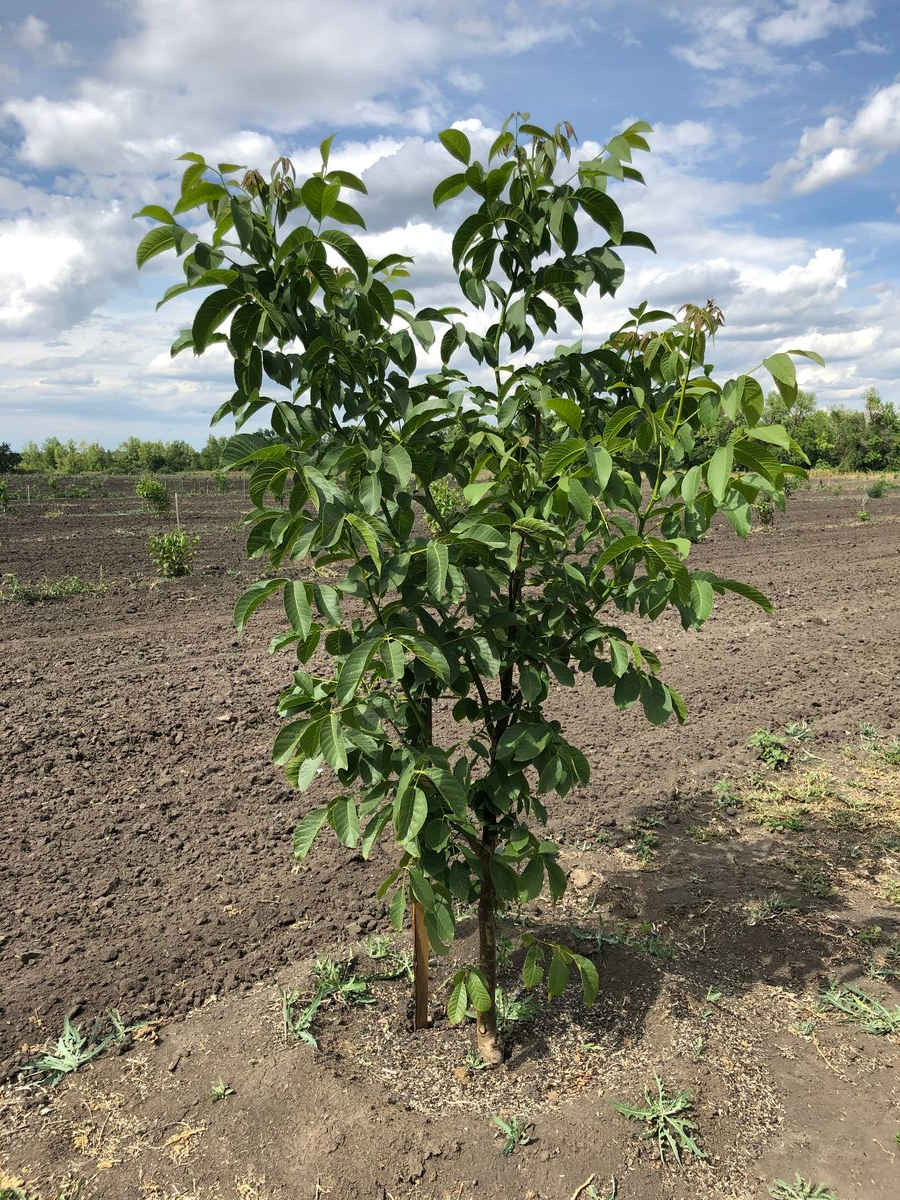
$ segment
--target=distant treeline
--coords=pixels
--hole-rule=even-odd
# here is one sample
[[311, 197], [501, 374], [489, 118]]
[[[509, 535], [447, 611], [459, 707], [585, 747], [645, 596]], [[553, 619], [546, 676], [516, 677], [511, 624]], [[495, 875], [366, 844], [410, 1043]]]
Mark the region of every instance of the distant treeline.
[[108, 450], [96, 443], [65, 441], [51, 436], [40, 445], [34, 442], [27, 442], [19, 454], [10, 451], [8, 445], [0, 443], [0, 471], [18, 470], [27, 473], [73, 475], [93, 473], [128, 474], [152, 473], [169, 474], [216, 469], [219, 465], [222, 451], [229, 438], [210, 436], [204, 448], [198, 450], [185, 441], [145, 441], [131, 436], [115, 450]]
[[[900, 470], [900, 414], [893, 403], [882, 400], [874, 389], [865, 392], [863, 409], [818, 408], [814, 394], [801, 391], [790, 407], [776, 391], [767, 396], [763, 423], [782, 423], [801, 448], [812, 466], [847, 471], [868, 471]], [[26, 443], [21, 453], [11, 451], [8, 444], [0, 443], [0, 473], [16, 470], [30, 473], [76, 475], [87, 473], [159, 473], [164, 474], [217, 469], [227, 437], [211, 436], [200, 451], [183, 441], [143, 441], [133, 436], [111, 451], [95, 443], [63, 442], [51, 436], [40, 446], [33, 442]], [[706, 462], [715, 446], [726, 442], [733, 427], [723, 413], [714, 431], [696, 445], [687, 457], [692, 462]]]
[[[875, 472], [900, 469], [900, 413], [893, 403], [882, 400], [875, 388], [864, 392], [862, 409], [818, 408], [814, 393], [800, 391], [794, 403], [788, 406], [776, 390], [767, 395], [762, 423], [781, 423], [802, 449], [811, 466], [846, 471]], [[716, 428], [703, 445], [698, 443], [691, 456], [693, 462], [703, 462], [709, 457], [709, 446], [726, 443], [733, 426], [723, 413]]]

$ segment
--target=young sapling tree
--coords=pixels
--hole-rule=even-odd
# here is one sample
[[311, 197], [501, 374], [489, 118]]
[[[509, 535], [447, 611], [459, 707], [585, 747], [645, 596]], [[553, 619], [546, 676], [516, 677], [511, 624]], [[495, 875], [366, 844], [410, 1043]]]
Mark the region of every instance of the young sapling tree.
[[[380, 888], [397, 928], [412, 903], [435, 951], [445, 953], [456, 935], [455, 905], [476, 906], [479, 935], [478, 961], [456, 973], [447, 1008], [454, 1023], [475, 1009], [478, 1052], [488, 1064], [502, 1059], [496, 1012], [498, 911], [547, 891], [557, 901], [567, 886], [556, 846], [543, 835], [549, 799], [588, 785], [589, 763], [545, 707], [552, 686], [608, 688], [622, 709], [638, 704], [653, 724], [685, 719], [685, 702], [660, 677], [659, 658], [616, 621], [623, 614], [630, 630], [674, 608], [686, 629], [703, 626], [718, 595], [731, 590], [769, 610], [769, 602], [752, 586], [687, 567], [688, 552], [719, 511], [744, 536], [759, 494], [781, 501], [785, 476], [802, 470], [778, 462], [772, 447], [798, 451], [781, 426], [761, 423], [765, 394], [752, 373], [717, 383], [705, 352], [723, 317], [712, 301], [674, 314], [638, 305], [619, 330], [594, 346], [577, 339], [585, 298], [613, 297], [624, 279], [623, 248], [654, 249], [646, 236], [628, 230], [610, 183], [642, 180], [631, 159], [647, 149], [647, 124], [632, 124], [593, 158], [577, 158], [571, 125], [545, 130], [515, 113], [479, 162], [464, 131], [449, 128], [439, 136], [458, 168], [435, 188], [435, 205], [463, 196], [469, 207], [452, 238], [452, 263], [464, 306], [417, 307], [407, 284], [409, 258], [397, 253], [373, 261], [348, 230], [364, 221], [346, 197], [365, 185], [330, 161], [331, 138], [322, 143], [320, 170], [301, 182], [285, 158], [266, 175], [188, 154], [180, 198], [171, 212], [153, 204], [140, 213], [156, 222], [137, 248], [138, 265], [171, 248], [183, 258], [184, 278], [162, 298], [209, 290], [171, 350], [223, 348], [233, 361], [235, 389], [213, 418], [233, 417], [237, 426], [267, 410], [272, 429], [231, 438], [222, 465], [250, 470], [249, 554], [269, 557], [275, 574], [247, 589], [234, 610], [238, 630], [265, 600], [280, 595], [288, 628], [272, 645], [293, 655], [273, 757], [302, 792], [326, 763], [335, 775], [335, 795], [302, 817], [293, 838], [301, 860], [325, 826], [368, 858], [381, 838], [396, 842], [395, 864]], [[599, 987], [593, 961], [531, 932], [525, 936], [524, 982], [558, 996], [576, 972], [589, 1003]], [[685, 465], [698, 434], [713, 428], [721, 410], [735, 424], [729, 440], [700, 465]], [[792, 357], [780, 352], [761, 363], [788, 399], [798, 387]], [[465, 505], [436, 504], [434, 485], [443, 479], [461, 490]], [[180, 223], [185, 213], [212, 223], [208, 238]]]

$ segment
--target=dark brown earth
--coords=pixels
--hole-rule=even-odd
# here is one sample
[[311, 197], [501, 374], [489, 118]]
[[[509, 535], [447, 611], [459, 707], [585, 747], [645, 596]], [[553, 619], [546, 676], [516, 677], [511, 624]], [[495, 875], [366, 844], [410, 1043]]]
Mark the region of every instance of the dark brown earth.
[[[895, 1038], [867, 1035], [816, 1014], [815, 995], [828, 978], [855, 979], [891, 1006], [900, 1000], [889, 973], [873, 981], [861, 973], [874, 950], [851, 935], [877, 923], [883, 948], [900, 933], [890, 880], [900, 880], [900, 774], [860, 745], [862, 721], [895, 738], [900, 730], [900, 489], [868, 503], [874, 519], [857, 521], [866, 481], [828, 481], [799, 494], [773, 532], [754, 532], [745, 544], [718, 526], [691, 560], [762, 588], [778, 606], [773, 619], [736, 597], [723, 600], [701, 635], [664, 620], [643, 636], [690, 707], [689, 725], [657, 730], [586, 685], [555, 695], [558, 717], [592, 763], [592, 784], [554, 807], [551, 829], [576, 877], [562, 911], [533, 905], [527, 914], [566, 939], [595, 932], [600, 915], [619, 943], [571, 942], [599, 963], [602, 995], [590, 1013], [569, 996], [515, 1030], [509, 1066], [494, 1074], [465, 1069], [466, 1033], [438, 1028], [409, 1039], [404, 983], [375, 984], [376, 1006], [321, 1014], [320, 1052], [281, 1042], [277, 981], [309, 992], [309, 965], [318, 955], [357, 951], [365, 934], [388, 932], [385, 910], [375, 894], [389, 857], [368, 864], [324, 838], [299, 871], [289, 850], [297, 817], [329, 791], [327, 774], [299, 798], [270, 763], [277, 693], [289, 677], [289, 661], [266, 653], [279, 611], [262, 609], [240, 640], [230, 631], [230, 607], [265, 566], [244, 561], [240, 492], [221, 497], [179, 482], [182, 522], [202, 538], [194, 577], [157, 582], [145, 550], [153, 526], [122, 482], [108, 497], [35, 503], [0, 521], [0, 569], [28, 582], [71, 574], [110, 585], [108, 592], [34, 604], [0, 604], [0, 842], [0, 1056], [9, 1074], [0, 1165], [39, 1188], [77, 1177], [90, 1197], [432, 1197], [570, 1197], [589, 1176], [602, 1198], [616, 1175], [619, 1198], [765, 1197], [767, 1181], [796, 1174], [833, 1185], [840, 1200], [888, 1200], [900, 1192], [900, 1056]], [[48, 1095], [15, 1074], [71, 1012], [85, 1024], [114, 1006], [129, 1021], [176, 1017], [119, 1058], [108, 1054]], [[607, 1100], [637, 1100], [654, 1073], [694, 1094], [698, 1137], [711, 1159], [669, 1173]], [[775, 807], [800, 806], [802, 830], [759, 825], [769, 800], [746, 777], [758, 764], [746, 741], [755, 728], [810, 722], [812, 737], [797, 746], [792, 795], [776, 794]], [[503, 1158], [489, 1116], [505, 1111], [534, 1119], [536, 1142]], [[796, 871], [807, 865], [826, 874], [837, 894], [817, 899], [798, 889]], [[775, 892], [798, 905], [783, 916], [754, 920], [750, 906]], [[745, 808], [713, 806], [713, 785], [727, 778], [746, 793]], [[659, 839], [646, 865], [636, 858], [635, 822]], [[632, 940], [654, 936], [673, 948], [672, 959], [648, 953]], [[221, 1077], [236, 1094], [211, 1105], [208, 1092]], [[810, 772], [829, 782], [810, 800]], [[164, 1148], [173, 1133], [204, 1128]]]

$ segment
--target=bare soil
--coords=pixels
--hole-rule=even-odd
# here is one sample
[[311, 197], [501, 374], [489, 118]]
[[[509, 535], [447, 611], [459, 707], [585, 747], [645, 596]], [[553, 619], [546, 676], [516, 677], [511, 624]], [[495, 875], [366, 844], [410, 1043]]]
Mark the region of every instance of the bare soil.
[[[470, 1034], [445, 1025], [440, 985], [453, 965], [434, 961], [434, 1029], [410, 1036], [406, 981], [373, 981], [374, 1005], [324, 1005], [314, 1025], [319, 1051], [283, 1035], [280, 987], [311, 997], [314, 959], [331, 954], [359, 976], [386, 973], [366, 952], [366, 936], [390, 933], [377, 888], [391, 860], [387, 849], [369, 863], [325, 839], [298, 870], [289, 839], [300, 814], [329, 793], [327, 772], [300, 798], [270, 763], [277, 694], [290, 675], [288, 659], [266, 653], [280, 614], [262, 609], [239, 640], [229, 627], [232, 604], [265, 565], [244, 560], [240, 491], [222, 497], [180, 480], [181, 522], [202, 537], [195, 575], [180, 581], [155, 580], [145, 544], [159, 522], [141, 512], [126, 480], [100, 498], [39, 500], [0, 520], [0, 570], [29, 583], [71, 574], [109, 587], [103, 594], [0, 607], [0, 845], [0, 1057], [7, 1080], [0, 1108], [0, 1193], [18, 1177], [30, 1200], [80, 1181], [83, 1197], [308, 1198], [526, 1198], [545, 1200], [598, 1197], [763, 1200], [773, 1179], [802, 1177], [832, 1186], [839, 1200], [891, 1200], [900, 1193], [900, 1050], [897, 1035], [867, 1033], [817, 1004], [830, 980], [857, 985], [894, 1010], [900, 992], [900, 769], [882, 751], [900, 731], [900, 490], [868, 503], [873, 520], [858, 521], [866, 481], [829, 480], [797, 495], [775, 527], [741, 542], [717, 525], [691, 561], [757, 585], [777, 603], [773, 619], [737, 598], [724, 599], [701, 635], [664, 620], [643, 636], [690, 707], [689, 725], [657, 730], [586, 683], [553, 697], [559, 718], [592, 764], [591, 785], [553, 806], [551, 827], [574, 881], [561, 907], [538, 902], [505, 922], [513, 991], [518, 936], [528, 921], [595, 958], [602, 983], [597, 1005], [584, 1011], [574, 991], [510, 1027], [508, 1064], [491, 1073], [466, 1060]], [[697, 1139], [708, 1157], [663, 1165], [639, 1126], [613, 1111], [610, 1099], [638, 1102], [657, 1072], [669, 1092], [690, 1091]], [[70, 1013], [83, 1030], [113, 1007], [138, 1031], [50, 1090], [25, 1068]], [[746, 742], [758, 726], [777, 731], [807, 721], [787, 772], [768, 770]], [[533, 1142], [504, 1157], [494, 1114], [534, 1122]], [[472, 931], [464, 921], [455, 956], [472, 954]], [[220, 1102], [209, 1099], [219, 1079], [234, 1090]], [[860, 739], [861, 722], [885, 736]]]

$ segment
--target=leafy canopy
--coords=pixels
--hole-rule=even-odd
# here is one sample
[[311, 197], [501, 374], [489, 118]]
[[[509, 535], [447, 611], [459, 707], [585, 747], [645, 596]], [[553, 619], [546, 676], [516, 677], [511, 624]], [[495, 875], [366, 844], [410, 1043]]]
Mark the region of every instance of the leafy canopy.
[[[609, 185], [643, 181], [632, 156], [648, 149], [641, 121], [614, 137], [595, 159], [577, 159], [570, 125], [544, 130], [515, 113], [481, 162], [460, 129], [439, 135], [458, 168], [434, 188], [435, 205], [459, 198], [464, 215], [451, 241], [462, 306], [418, 308], [406, 282], [410, 259], [397, 253], [373, 261], [349, 230], [364, 223], [350, 199], [366, 190], [359, 178], [330, 166], [330, 138], [322, 144], [321, 168], [302, 182], [284, 158], [266, 176], [191, 155], [173, 212], [151, 205], [139, 214], [157, 222], [138, 247], [138, 264], [172, 248], [183, 258], [184, 279], [162, 297], [207, 292], [171, 352], [223, 345], [233, 360], [235, 389], [215, 417], [233, 416], [237, 426], [268, 409], [273, 434], [236, 434], [225, 450], [224, 465], [251, 468], [248, 554], [268, 557], [276, 573], [245, 592], [233, 614], [239, 631], [262, 603], [279, 596], [287, 629], [271, 646], [292, 656], [273, 756], [302, 792], [326, 764], [337, 781], [333, 798], [305, 814], [293, 837], [296, 857], [304, 858], [323, 827], [367, 857], [382, 837], [397, 842], [398, 863], [381, 887], [398, 927], [410, 897], [422, 905], [431, 942], [441, 952], [454, 940], [456, 905], [480, 901], [483, 914], [548, 893], [557, 900], [567, 885], [555, 845], [542, 836], [549, 798], [588, 785], [589, 763], [544, 707], [551, 689], [588, 677], [622, 709], [638, 704], [653, 724], [685, 719], [685, 702], [660, 676], [659, 658], [628, 631], [674, 608], [685, 628], [699, 629], [726, 590], [770, 608], [753, 586], [687, 567], [689, 551], [719, 511], [744, 536], [758, 494], [782, 503], [785, 474], [803, 472], [779, 462], [774, 450], [797, 450], [780, 424], [763, 424], [764, 392], [752, 373], [718, 383], [705, 354], [722, 317], [715, 304], [686, 305], [679, 316], [641, 305], [601, 344], [546, 344], [582, 325], [585, 299], [614, 296], [624, 277], [623, 247], [653, 248], [646, 236], [629, 230]], [[524, 982], [561, 993], [574, 967], [592, 1000], [598, 977], [590, 960], [529, 935]], [[457, 974], [449, 1004], [451, 1019], [492, 1009], [495, 967], [489, 938], [479, 968]], [[761, 363], [788, 401], [798, 388], [792, 354], [778, 353]], [[689, 453], [724, 413], [734, 427], [705, 462], [688, 466]], [[179, 221], [185, 213], [210, 218], [213, 234], [204, 239]], [[434, 488], [450, 482], [465, 502], [436, 505]]]

